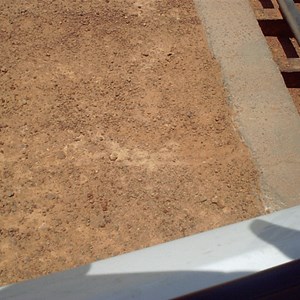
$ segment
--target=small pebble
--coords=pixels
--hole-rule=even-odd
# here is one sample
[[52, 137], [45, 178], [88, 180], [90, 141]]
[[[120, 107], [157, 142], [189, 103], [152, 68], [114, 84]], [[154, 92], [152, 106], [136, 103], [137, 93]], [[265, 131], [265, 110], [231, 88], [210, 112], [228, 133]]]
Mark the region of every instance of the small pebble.
[[14, 196], [14, 192], [12, 191], [8, 191], [7, 194], [8, 197], [13, 197]]
[[46, 196], [47, 201], [48, 200], [52, 200], [56, 199], [57, 196], [56, 195], [52, 193], [48, 193]]
[[118, 155], [116, 153], [112, 153], [109, 157], [110, 160], [112, 161], [116, 161], [118, 159]]
[[90, 226], [94, 227], [95, 228], [104, 228], [106, 226], [106, 222], [104, 216], [102, 215], [92, 215], [90, 218], [90, 223], [89, 221]]
[[187, 113], [187, 117], [191, 118], [193, 115], [193, 113], [191, 111]]
[[66, 157], [65, 153], [63, 151], [59, 151], [57, 154], [57, 158], [60, 159], [65, 159]]

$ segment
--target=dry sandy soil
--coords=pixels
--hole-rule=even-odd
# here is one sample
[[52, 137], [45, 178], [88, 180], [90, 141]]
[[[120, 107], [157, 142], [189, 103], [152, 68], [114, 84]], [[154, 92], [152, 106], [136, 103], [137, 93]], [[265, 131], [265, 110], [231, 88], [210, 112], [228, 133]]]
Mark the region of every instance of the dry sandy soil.
[[[288, 68], [289, 66], [288, 58], [296, 58], [300, 59], [300, 47], [297, 42], [295, 38], [279, 38], [275, 36], [273, 37], [266, 37], [267, 42], [272, 52], [274, 60], [278, 65]], [[283, 19], [279, 9], [279, 6], [276, 0], [251, 0], [251, 4], [254, 10], [257, 19]], [[289, 88], [289, 91], [292, 98], [300, 115], [300, 88]], [[296, 6], [300, 9], [300, 3], [296, 3]]]
[[0, 269], [1, 284], [11, 283], [86, 263], [253, 217], [264, 212], [260, 201], [257, 172], [249, 154], [234, 127], [231, 110], [227, 105], [218, 65], [210, 53], [198, 18], [191, 0], [154, 0], [24, 1], [0, 0], [0, 88], [1, 118], [0, 122], [1, 208], [0, 232], [1, 236]]

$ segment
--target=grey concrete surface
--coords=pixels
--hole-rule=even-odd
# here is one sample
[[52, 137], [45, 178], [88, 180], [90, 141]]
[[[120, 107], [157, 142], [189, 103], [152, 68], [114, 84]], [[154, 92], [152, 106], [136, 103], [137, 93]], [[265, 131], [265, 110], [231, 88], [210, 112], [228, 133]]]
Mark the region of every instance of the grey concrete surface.
[[262, 199], [266, 209], [271, 211], [300, 204], [300, 119], [294, 104], [284, 83], [278, 68], [273, 60], [272, 55], [256, 20], [250, 4], [247, 0], [222, 0], [218, 1], [206, 0], [194, 0], [206, 32], [208, 41], [214, 56], [220, 63], [224, 82], [228, 96], [228, 100], [234, 111], [235, 122], [242, 138], [251, 151], [258, 168], [261, 172]]

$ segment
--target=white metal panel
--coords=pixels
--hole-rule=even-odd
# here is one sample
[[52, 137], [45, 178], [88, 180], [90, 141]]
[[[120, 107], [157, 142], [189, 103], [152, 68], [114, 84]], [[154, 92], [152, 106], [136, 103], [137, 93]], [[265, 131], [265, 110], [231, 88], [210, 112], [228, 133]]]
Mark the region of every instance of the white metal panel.
[[35, 280], [4, 287], [0, 291], [0, 299], [30, 300], [37, 299], [92, 299], [167, 299], [224, 282], [250, 274], [296, 259], [300, 258], [300, 205], [270, 215], [264, 216], [163, 244], [93, 263], [89, 265], [68, 271], [51, 275]]

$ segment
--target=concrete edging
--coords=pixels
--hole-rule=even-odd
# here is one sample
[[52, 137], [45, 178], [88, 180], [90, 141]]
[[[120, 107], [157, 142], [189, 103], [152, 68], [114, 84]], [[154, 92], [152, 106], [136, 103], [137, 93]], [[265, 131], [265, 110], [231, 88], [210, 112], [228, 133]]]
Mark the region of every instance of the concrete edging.
[[224, 0], [220, 1], [202, 0], [194, 0], [206, 32], [208, 41], [214, 56], [220, 63], [224, 82], [228, 95], [228, 100], [235, 113], [235, 122], [242, 138], [250, 149], [261, 174], [260, 181], [261, 181], [262, 197], [266, 210], [273, 210], [300, 204], [300, 118], [275, 62], [257, 22], [249, 2], [244, 0]]

